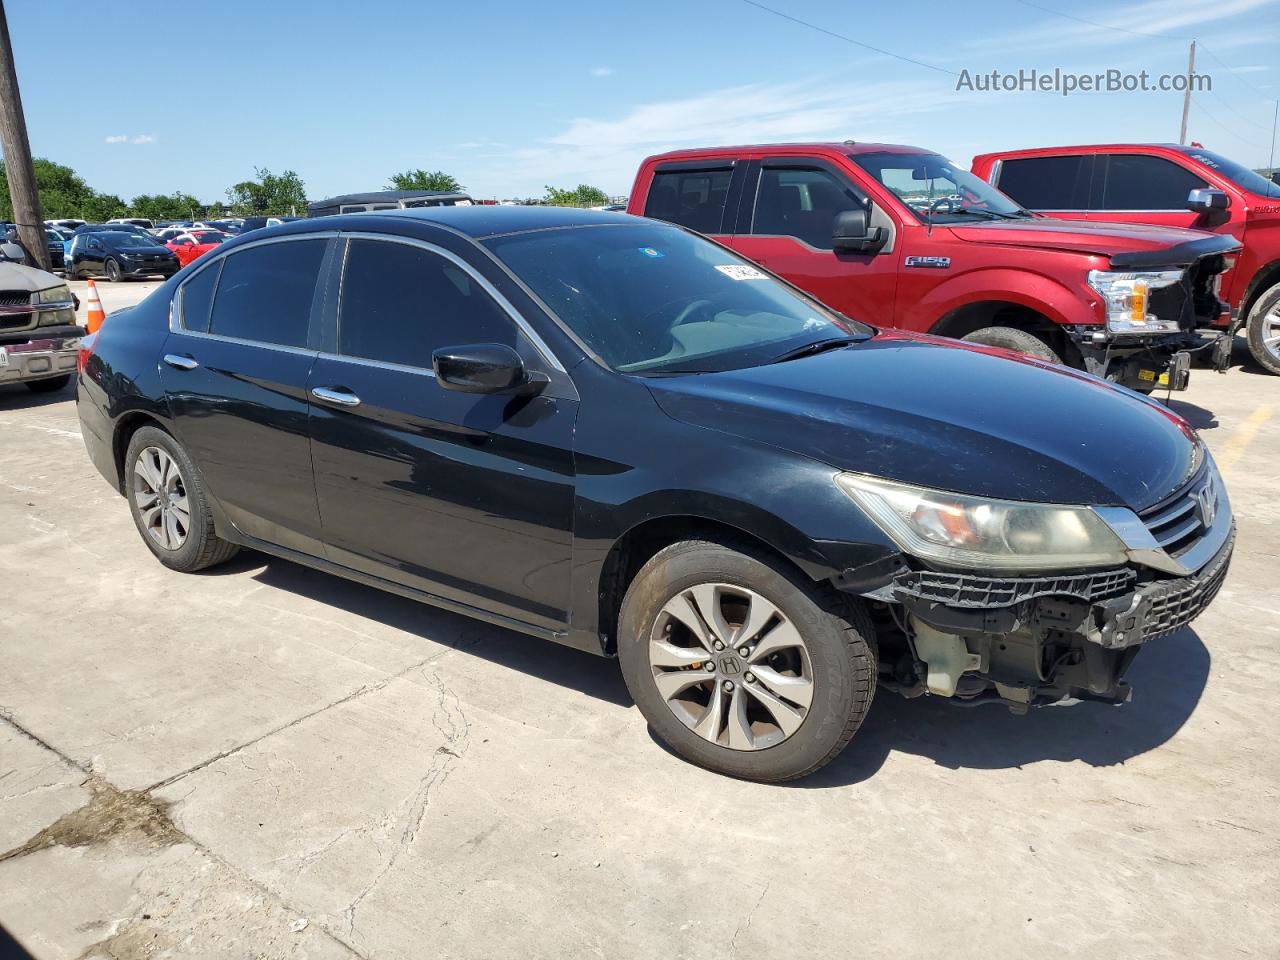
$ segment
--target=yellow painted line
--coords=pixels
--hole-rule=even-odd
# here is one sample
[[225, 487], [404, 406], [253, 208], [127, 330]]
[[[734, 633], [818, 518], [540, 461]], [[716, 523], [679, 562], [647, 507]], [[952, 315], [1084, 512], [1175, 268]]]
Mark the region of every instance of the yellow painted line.
[[1220, 469], [1224, 473], [1229, 472], [1243, 455], [1261, 428], [1273, 416], [1273, 408], [1269, 405], [1263, 404], [1256, 408], [1227, 440], [1216, 460]]

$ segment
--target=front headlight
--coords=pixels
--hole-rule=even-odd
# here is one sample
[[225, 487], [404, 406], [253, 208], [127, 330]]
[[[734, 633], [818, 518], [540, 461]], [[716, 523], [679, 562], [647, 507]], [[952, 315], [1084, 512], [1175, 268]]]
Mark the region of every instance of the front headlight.
[[927, 489], [853, 473], [837, 474], [835, 481], [906, 554], [954, 568], [1011, 571], [1034, 571], [1122, 565], [1127, 559], [1124, 543], [1090, 507], [995, 500]]
[[33, 302], [38, 304], [53, 303], [72, 303], [72, 295], [69, 288], [65, 283], [38, 291], [33, 296]]
[[1149, 312], [1150, 292], [1182, 282], [1183, 270], [1160, 271], [1120, 272], [1093, 270], [1088, 273], [1088, 284], [1103, 297], [1106, 310], [1106, 326], [1112, 333], [1124, 335], [1176, 332], [1180, 330], [1178, 318], [1159, 318]]

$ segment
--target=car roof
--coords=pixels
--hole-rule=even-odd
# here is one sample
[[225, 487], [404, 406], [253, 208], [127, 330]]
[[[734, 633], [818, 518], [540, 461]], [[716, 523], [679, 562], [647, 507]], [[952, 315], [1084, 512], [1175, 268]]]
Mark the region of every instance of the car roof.
[[399, 190], [388, 190], [341, 195], [309, 202], [308, 207], [315, 208], [346, 204], [369, 203], [420, 198], [430, 199], [455, 197], [462, 198], [470, 198], [463, 191]]
[[1175, 143], [1150, 142], [1140, 143], [1132, 142], [1128, 143], [1082, 144], [1027, 148], [1022, 149], [993, 151], [976, 156], [984, 157], [1031, 154], [1053, 154], [1101, 151], [1108, 152], [1159, 149], [1188, 153], [1203, 149]]
[[443, 227], [474, 239], [512, 233], [559, 228], [639, 222], [639, 218], [616, 212], [548, 206], [503, 207], [495, 205], [479, 206], [418, 208], [345, 214], [290, 222], [272, 230], [293, 232], [319, 230], [351, 230], [387, 228], [394, 225], [412, 231], [414, 225]]
[[808, 152], [835, 152], [847, 155], [884, 152], [908, 155], [924, 154], [931, 155], [938, 151], [907, 145], [847, 140], [846, 141], [777, 143], [722, 146], [677, 150], [653, 156], [650, 160], [663, 161], [717, 157], [727, 154], [756, 154], [763, 153], [783, 155], [802, 154]]

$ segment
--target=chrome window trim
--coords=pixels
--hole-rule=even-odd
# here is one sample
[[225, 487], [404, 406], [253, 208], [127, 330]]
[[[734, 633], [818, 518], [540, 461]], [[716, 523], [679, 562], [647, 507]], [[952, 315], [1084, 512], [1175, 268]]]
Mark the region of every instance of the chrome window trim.
[[228, 343], [252, 345], [279, 351], [307, 355], [315, 355], [317, 351], [307, 348], [302, 348], [256, 340], [232, 337], [187, 329], [181, 319], [181, 301], [187, 284], [204, 271], [241, 251], [270, 244], [318, 239], [328, 240], [339, 236], [339, 231], [333, 230], [256, 239], [225, 252], [219, 250], [216, 256], [207, 255], [206, 261], [180, 283], [169, 305], [169, 331], [174, 334]]
[[375, 360], [349, 355], [327, 352], [319, 352], [319, 359], [329, 360], [404, 373], [420, 375], [435, 380], [435, 375], [433, 369], [404, 364]]
[[[360, 231], [353, 231], [340, 234], [347, 240], [355, 239], [396, 243], [412, 246], [443, 258], [463, 271], [485, 291], [531, 343], [545, 363], [560, 373], [567, 374], [566, 369], [541, 337], [511, 303], [484, 277], [470, 264], [455, 253], [428, 241], [406, 236]], [[427, 371], [431, 368], [390, 363], [338, 353], [334, 355], [337, 359], [362, 361], [402, 370]], [[338, 322], [341, 323], [342, 293], [345, 284], [346, 260], [344, 256], [338, 295]], [[336, 344], [340, 351], [340, 340]]]

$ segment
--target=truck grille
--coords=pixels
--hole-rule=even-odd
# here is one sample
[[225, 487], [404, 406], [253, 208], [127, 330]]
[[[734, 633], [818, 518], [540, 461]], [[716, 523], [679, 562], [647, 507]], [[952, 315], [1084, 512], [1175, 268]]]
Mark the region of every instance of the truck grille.
[[[31, 313], [0, 313], [0, 330], [8, 330], [25, 328], [31, 323], [32, 317]], [[31, 293], [24, 290], [0, 290], [0, 305], [7, 306], [25, 306], [30, 304]]]
[[938, 571], [914, 571], [898, 578], [897, 587], [899, 592], [955, 607], [968, 608], [1008, 607], [1040, 596], [1072, 596], [1093, 602], [1124, 593], [1132, 588], [1137, 575], [1127, 568], [1086, 574], [1015, 578], [994, 578]]
[[1220, 488], [1212, 468], [1205, 467], [1194, 481], [1172, 497], [1141, 514], [1141, 518], [1157, 542], [1170, 556], [1179, 557], [1188, 550], [1205, 534], [1220, 506]]

